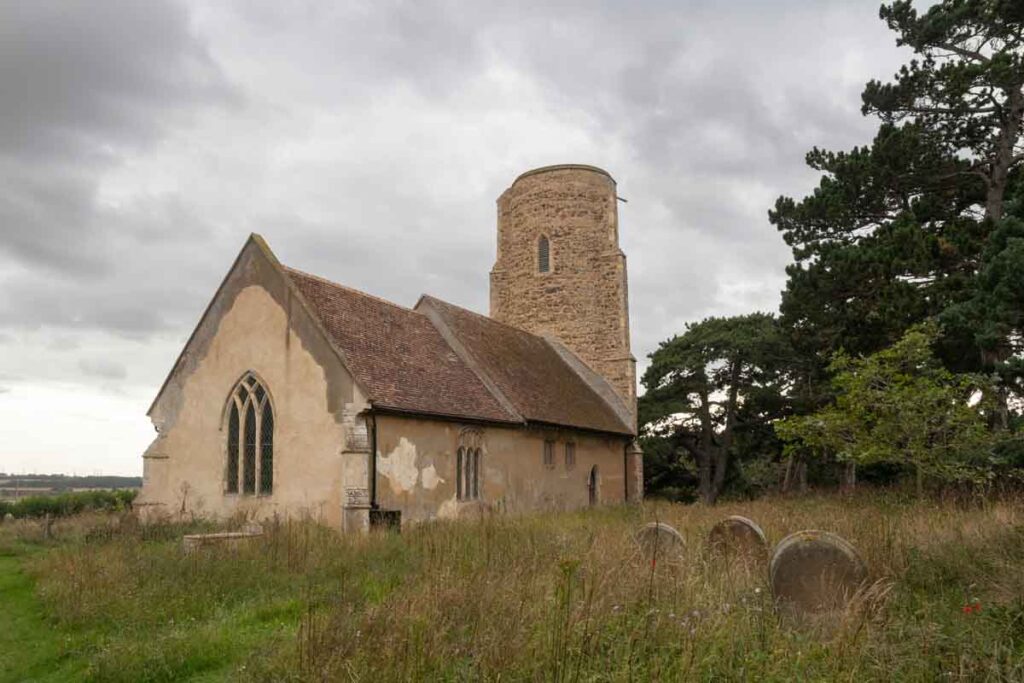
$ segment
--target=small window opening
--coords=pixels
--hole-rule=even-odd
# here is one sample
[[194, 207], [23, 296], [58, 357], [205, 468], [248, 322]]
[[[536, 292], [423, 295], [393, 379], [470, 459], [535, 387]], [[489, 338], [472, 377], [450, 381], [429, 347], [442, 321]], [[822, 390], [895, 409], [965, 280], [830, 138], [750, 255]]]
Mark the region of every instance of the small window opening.
[[550, 247], [548, 238], [545, 236], [541, 236], [538, 242], [538, 272], [545, 273], [549, 272], [550, 266]]
[[571, 469], [575, 467], [576, 461], [576, 444], [572, 442], [566, 442], [565, 445], [564, 455], [565, 459], [565, 465], [566, 469]]
[[237, 404], [233, 401], [231, 407], [228, 425], [228, 442], [227, 475], [226, 490], [230, 493], [238, 493], [238, 460], [237, 455], [239, 451], [238, 447], [239, 441], [239, 412]]
[[554, 468], [554, 458], [555, 442], [552, 440], [547, 440], [544, 442], [543, 459], [544, 467], [550, 468]]
[[273, 412], [266, 389], [252, 374], [247, 374], [238, 384], [229, 400], [230, 406], [228, 413], [225, 489], [227, 493], [242, 493], [248, 495], [273, 493], [273, 453], [274, 419]]
[[481, 496], [482, 466], [482, 447], [484, 442], [482, 429], [474, 427], [466, 427], [459, 431], [456, 465], [457, 499], [461, 501], [479, 500]]
[[596, 465], [591, 469], [588, 481], [588, 490], [589, 504], [592, 506], [596, 505], [600, 500], [600, 476]]
[[460, 447], [457, 452], [457, 496], [459, 500], [479, 500], [480, 488], [480, 474], [481, 450], [477, 448]]
[[254, 405], [250, 403], [246, 411], [244, 435], [243, 480], [243, 493], [250, 494], [255, 494], [256, 472], [256, 413]]

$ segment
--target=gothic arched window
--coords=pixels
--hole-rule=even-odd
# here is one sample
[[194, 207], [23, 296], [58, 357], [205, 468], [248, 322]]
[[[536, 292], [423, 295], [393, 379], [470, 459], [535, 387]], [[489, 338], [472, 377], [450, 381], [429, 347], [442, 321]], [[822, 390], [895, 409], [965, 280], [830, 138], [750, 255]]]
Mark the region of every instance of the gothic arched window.
[[271, 494], [273, 487], [273, 455], [274, 417], [269, 395], [261, 382], [251, 373], [247, 373], [236, 386], [229, 399], [227, 427], [226, 480], [226, 493], [261, 494]]
[[541, 273], [549, 272], [550, 268], [550, 247], [549, 240], [547, 236], [542, 235], [538, 241], [538, 271]]

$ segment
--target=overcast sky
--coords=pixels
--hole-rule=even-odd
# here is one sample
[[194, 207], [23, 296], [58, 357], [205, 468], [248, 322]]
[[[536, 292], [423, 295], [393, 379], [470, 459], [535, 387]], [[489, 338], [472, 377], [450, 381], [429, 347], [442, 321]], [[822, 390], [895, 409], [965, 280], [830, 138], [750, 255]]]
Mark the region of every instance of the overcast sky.
[[0, 471], [140, 474], [142, 452], [155, 435], [144, 412], [248, 233], [261, 232], [283, 262], [410, 306], [425, 292], [486, 314], [488, 275], [495, 253], [495, 200], [519, 172], [550, 163], [587, 163], [607, 169], [619, 183], [622, 246], [628, 257], [634, 353], [641, 361], [662, 341], [701, 317], [777, 309], [789, 253], [766, 216], [778, 194], [803, 195], [817, 182], [802, 160], [810, 147], [845, 148], [870, 141], [875, 125], [859, 115], [861, 88], [871, 77], [888, 78], [904, 57], [877, 14], [878, 0], [774, 0], [614, 2], [248, 1], [103, 0], [74, 2], [0, 0]]

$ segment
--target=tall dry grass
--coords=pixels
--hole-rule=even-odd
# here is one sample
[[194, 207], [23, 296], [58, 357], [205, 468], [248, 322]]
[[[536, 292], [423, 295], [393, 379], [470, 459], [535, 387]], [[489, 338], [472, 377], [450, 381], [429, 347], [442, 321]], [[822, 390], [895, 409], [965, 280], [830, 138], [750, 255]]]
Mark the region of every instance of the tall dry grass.
[[[794, 680], [1024, 680], [1024, 505], [1008, 501], [973, 507], [864, 495], [851, 498], [771, 499], [712, 508], [660, 504], [518, 518], [501, 517], [422, 525], [398, 535], [342, 536], [309, 522], [282, 522], [249, 548], [182, 555], [175, 539], [181, 529], [157, 531], [125, 522], [106, 532], [60, 532], [30, 563], [42, 598], [59, 627], [80, 635], [73, 646], [91, 661], [90, 675], [105, 680], [175, 680], [203, 671], [250, 680]], [[814, 528], [837, 532], [858, 547], [871, 569], [871, 580], [846, 612], [825, 624], [797, 624], [774, 609], [764, 567], [730, 563], [711, 554], [702, 542], [711, 526], [728, 513], [755, 518], [773, 543], [794, 530]], [[674, 525], [687, 539], [687, 551], [677, 560], [651, 563], [640, 555], [631, 535], [642, 523], [656, 519]]]

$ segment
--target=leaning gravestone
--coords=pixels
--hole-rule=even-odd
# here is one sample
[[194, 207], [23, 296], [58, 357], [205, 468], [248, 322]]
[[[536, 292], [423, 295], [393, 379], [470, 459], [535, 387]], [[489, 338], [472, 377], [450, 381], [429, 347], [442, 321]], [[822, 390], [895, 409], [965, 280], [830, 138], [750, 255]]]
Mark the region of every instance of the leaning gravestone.
[[685, 541], [678, 531], [668, 524], [657, 522], [652, 522], [642, 527], [636, 534], [636, 540], [645, 558], [653, 561], [662, 558], [669, 560], [679, 558], [685, 547]]
[[748, 518], [736, 515], [727, 517], [713, 526], [708, 535], [708, 541], [711, 548], [715, 553], [730, 558], [734, 558], [749, 563], [762, 563], [767, 560], [768, 552], [768, 546], [764, 532], [758, 524]]
[[867, 567], [852, 545], [837, 535], [825, 531], [807, 530], [793, 533], [782, 540], [775, 548], [770, 563], [770, 583], [776, 602], [782, 607], [806, 614], [819, 614], [843, 608], [867, 578]]

